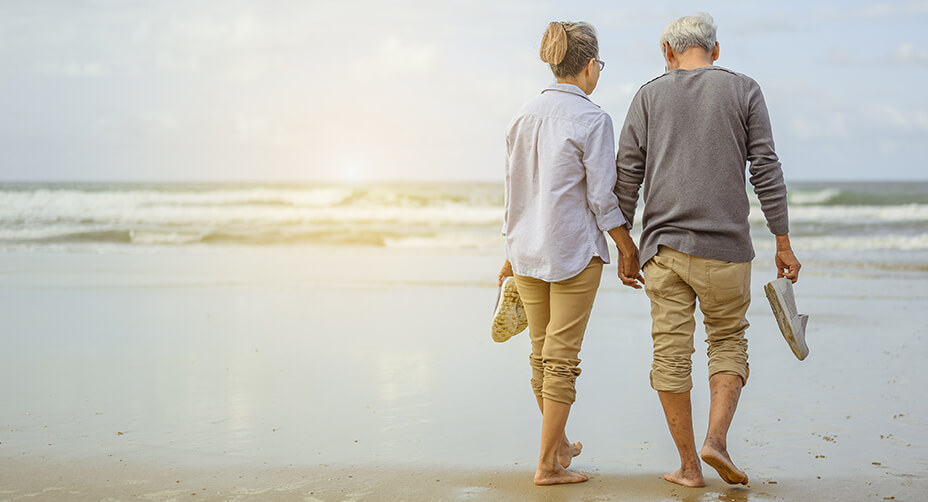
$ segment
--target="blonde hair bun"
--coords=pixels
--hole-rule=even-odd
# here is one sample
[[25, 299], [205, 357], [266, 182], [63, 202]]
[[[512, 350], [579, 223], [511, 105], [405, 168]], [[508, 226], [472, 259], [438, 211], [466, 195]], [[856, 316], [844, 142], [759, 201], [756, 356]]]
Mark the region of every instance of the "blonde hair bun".
[[556, 77], [561, 78], [574, 76], [580, 73], [590, 60], [598, 57], [598, 42], [595, 30], [591, 25], [583, 22], [550, 22], [544, 34], [539, 51], [541, 60], [548, 64]]
[[540, 57], [543, 62], [555, 65], [560, 64], [566, 56], [568, 47], [568, 38], [567, 29], [564, 23], [558, 22], [550, 22], [541, 42]]

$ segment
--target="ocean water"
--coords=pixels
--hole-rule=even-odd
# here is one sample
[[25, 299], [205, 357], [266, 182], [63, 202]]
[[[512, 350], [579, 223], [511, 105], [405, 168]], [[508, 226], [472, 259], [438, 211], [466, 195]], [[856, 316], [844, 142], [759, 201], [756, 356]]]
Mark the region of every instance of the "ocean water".
[[[502, 219], [503, 191], [501, 183], [386, 183], [365, 185], [225, 183], [191, 184], [123, 183], [1, 183], [0, 188], [0, 251], [77, 251], [116, 252], [135, 251], [155, 252], [165, 248], [214, 248], [224, 246], [342, 245], [434, 249], [446, 248], [497, 251], [503, 247], [499, 232]], [[842, 253], [847, 258], [913, 263], [928, 263], [928, 182], [823, 182], [789, 184], [791, 238], [797, 250]], [[773, 241], [766, 229], [759, 205], [752, 195], [752, 233], [758, 253], [773, 248]]]

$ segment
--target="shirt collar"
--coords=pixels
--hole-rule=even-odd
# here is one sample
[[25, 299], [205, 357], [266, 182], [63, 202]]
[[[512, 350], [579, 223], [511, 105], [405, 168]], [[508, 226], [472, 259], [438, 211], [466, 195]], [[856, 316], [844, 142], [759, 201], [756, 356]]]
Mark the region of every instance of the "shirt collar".
[[590, 101], [589, 96], [578, 87], [576, 85], [554, 82], [545, 88], [542, 93], [550, 91], [556, 91], [568, 93], [577, 95], [589, 101]]

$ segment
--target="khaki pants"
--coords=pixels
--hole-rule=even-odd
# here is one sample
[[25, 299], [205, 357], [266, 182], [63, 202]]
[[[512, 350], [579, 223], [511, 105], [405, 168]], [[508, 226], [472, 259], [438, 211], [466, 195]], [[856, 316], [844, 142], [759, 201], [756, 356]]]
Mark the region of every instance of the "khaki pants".
[[579, 367], [580, 360], [578, 356], [586, 327], [602, 274], [603, 260], [595, 256], [586, 268], [576, 276], [566, 280], [552, 283], [529, 277], [516, 275], [515, 280], [528, 320], [532, 349], [530, 360], [532, 371], [531, 383], [535, 395], [562, 403], [571, 404], [576, 400], [575, 382], [581, 371]]
[[745, 317], [750, 301], [751, 262], [734, 263], [692, 256], [661, 245], [658, 253], [644, 265], [645, 290], [651, 302], [653, 354], [651, 385], [655, 390], [676, 393], [688, 392], [692, 387], [691, 369], [695, 326], [694, 311], [697, 298], [702, 312], [707, 336], [709, 376], [720, 373], [740, 376], [745, 384], [749, 374], [747, 343], [744, 335], [749, 324]]

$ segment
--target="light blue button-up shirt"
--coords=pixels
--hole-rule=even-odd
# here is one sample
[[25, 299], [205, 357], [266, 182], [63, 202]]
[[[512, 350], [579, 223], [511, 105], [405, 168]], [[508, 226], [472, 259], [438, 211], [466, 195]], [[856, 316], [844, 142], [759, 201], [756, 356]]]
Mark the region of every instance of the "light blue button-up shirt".
[[616, 180], [614, 131], [611, 117], [575, 85], [555, 83], [543, 90], [541, 95], [526, 104], [510, 123], [507, 132], [507, 156], [505, 186], [505, 211], [503, 233], [506, 237], [506, 252], [516, 274], [553, 282], [569, 279], [582, 271], [596, 255], [609, 263], [609, 251], [603, 232], [626, 224], [614, 192]]

